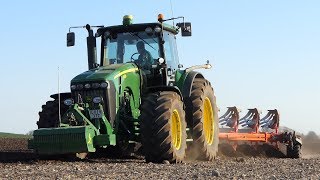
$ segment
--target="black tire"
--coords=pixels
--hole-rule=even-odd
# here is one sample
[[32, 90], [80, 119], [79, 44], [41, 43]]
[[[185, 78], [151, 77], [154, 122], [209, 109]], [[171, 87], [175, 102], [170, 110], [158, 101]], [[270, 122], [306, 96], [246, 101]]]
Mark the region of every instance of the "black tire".
[[289, 154], [290, 158], [301, 158], [302, 157], [301, 146], [300, 144], [295, 144], [288, 154]]
[[[143, 100], [141, 107], [141, 114], [140, 118], [141, 127], [141, 138], [143, 149], [144, 154], [147, 162], [151, 162], [160, 163], [166, 160], [172, 163], [178, 163], [183, 161], [185, 157], [186, 149], [186, 130], [185, 113], [183, 107], [183, 103], [180, 96], [174, 92], [157, 92], [148, 94]], [[177, 126], [177, 130], [173, 128]], [[174, 133], [175, 130], [178, 133]], [[174, 123], [176, 126], [173, 126]]]
[[216, 98], [214, 94], [213, 88], [211, 87], [210, 82], [205, 79], [200, 78], [196, 78], [193, 82], [190, 97], [186, 98], [187, 116], [187, 122], [190, 128], [192, 126], [192, 134], [193, 140], [192, 144], [188, 150], [188, 156], [192, 156], [189, 158], [195, 158], [201, 160], [206, 160], [213, 161], [218, 151], [219, 137], [218, 112], [216, 102]]
[[[38, 129], [43, 128], [49, 128], [58, 127], [59, 125], [59, 103], [58, 99], [56, 99], [52, 101], [47, 101], [45, 105], [42, 106], [42, 111], [39, 112], [39, 121], [37, 121]], [[61, 116], [68, 110], [68, 106], [66, 106], [63, 102], [63, 100], [62, 99], [60, 104], [61, 108]]]

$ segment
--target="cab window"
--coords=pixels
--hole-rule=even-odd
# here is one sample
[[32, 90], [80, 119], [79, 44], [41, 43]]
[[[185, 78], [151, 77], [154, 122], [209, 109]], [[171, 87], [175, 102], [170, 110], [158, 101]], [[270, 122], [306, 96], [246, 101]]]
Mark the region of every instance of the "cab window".
[[176, 39], [174, 35], [166, 31], [164, 31], [164, 38], [165, 44], [164, 42], [165, 59], [168, 65], [168, 67], [174, 69], [172, 70], [178, 69], [179, 61], [178, 56], [176, 43]]
[[148, 35], [147, 33], [143, 32], [126, 32], [124, 33], [118, 33], [111, 36], [105, 39], [104, 44], [104, 48], [103, 65], [116, 64], [131, 62], [139, 57], [139, 54], [137, 50], [136, 44], [141, 41], [145, 43], [145, 48], [152, 56], [154, 60], [158, 59], [160, 57], [159, 52], [159, 37], [153, 34], [154, 35]]

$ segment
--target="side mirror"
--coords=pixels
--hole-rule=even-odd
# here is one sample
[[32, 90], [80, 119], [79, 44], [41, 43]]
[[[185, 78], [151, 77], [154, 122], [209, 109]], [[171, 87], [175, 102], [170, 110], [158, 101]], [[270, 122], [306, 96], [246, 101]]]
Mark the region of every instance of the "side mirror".
[[184, 22], [182, 23], [178, 23], [177, 26], [181, 28], [181, 33], [183, 37], [187, 36], [191, 36], [192, 34], [191, 23], [189, 22]]
[[75, 44], [75, 33], [74, 32], [70, 32], [68, 33], [67, 34], [67, 47], [74, 46]]

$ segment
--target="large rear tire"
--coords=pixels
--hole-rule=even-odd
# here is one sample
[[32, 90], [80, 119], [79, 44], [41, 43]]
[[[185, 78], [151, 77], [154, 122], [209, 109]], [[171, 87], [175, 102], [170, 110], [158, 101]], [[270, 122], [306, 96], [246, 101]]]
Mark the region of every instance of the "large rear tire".
[[[37, 121], [38, 129], [43, 128], [49, 128], [58, 127], [59, 125], [59, 103], [58, 99], [56, 99], [52, 101], [47, 101], [45, 105], [42, 106], [42, 111], [39, 112], [39, 121]], [[61, 99], [62, 102], [60, 103], [61, 109], [61, 116], [68, 110], [68, 106], [65, 105]]]
[[143, 100], [141, 107], [141, 114], [140, 118], [141, 126], [141, 137], [143, 149], [144, 154], [147, 162], [151, 162], [160, 163], [166, 160], [172, 163], [178, 163], [183, 161], [185, 157], [186, 149], [186, 130], [185, 113], [183, 107], [183, 103], [180, 96], [174, 92], [157, 92], [148, 94]]
[[213, 88], [211, 87], [210, 82], [204, 79], [200, 78], [196, 78], [193, 82], [191, 91], [191, 95], [185, 101], [187, 109], [187, 120], [189, 127], [192, 127], [192, 132], [193, 142], [191, 146], [188, 150], [188, 154], [194, 158], [201, 160], [206, 160], [213, 161], [218, 151], [219, 137], [218, 112], [216, 102], [216, 98], [214, 94]]

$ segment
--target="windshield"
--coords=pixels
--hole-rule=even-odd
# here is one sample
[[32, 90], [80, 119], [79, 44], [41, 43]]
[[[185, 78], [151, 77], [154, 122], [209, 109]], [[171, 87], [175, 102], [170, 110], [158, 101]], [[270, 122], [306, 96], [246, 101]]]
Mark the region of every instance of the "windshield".
[[[113, 34], [103, 42], [103, 50], [104, 48], [103, 57], [103, 66], [111, 64], [118, 64], [130, 62], [133, 62], [139, 59], [141, 54], [145, 54], [145, 52], [148, 52], [148, 56], [152, 59], [151, 61], [155, 62], [160, 57], [159, 50], [159, 37], [154, 34], [150, 35], [143, 31], [144, 32], [129, 32]], [[144, 47], [144, 52], [138, 50], [142, 43]]]

